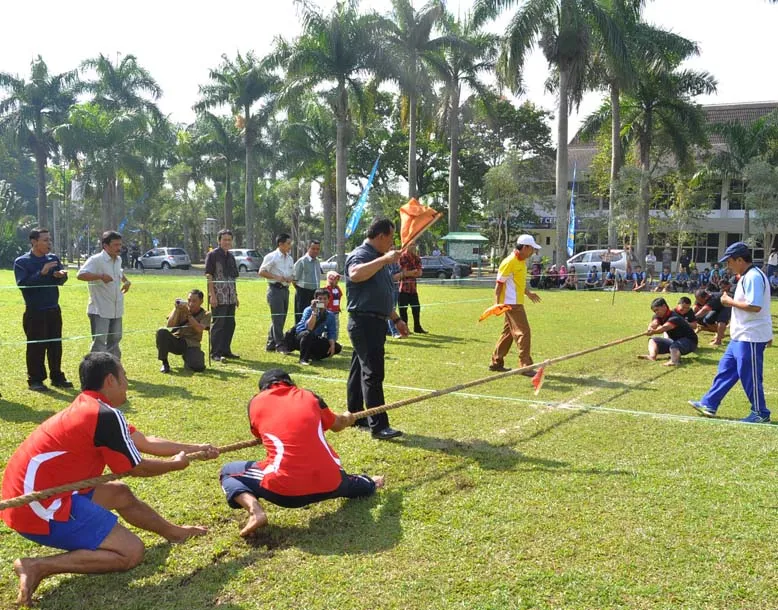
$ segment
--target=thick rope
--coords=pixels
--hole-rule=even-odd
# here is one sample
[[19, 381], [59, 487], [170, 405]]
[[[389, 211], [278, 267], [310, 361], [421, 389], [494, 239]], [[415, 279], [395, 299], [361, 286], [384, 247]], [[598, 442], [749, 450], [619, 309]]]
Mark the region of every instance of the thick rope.
[[[55, 495], [91, 488], [132, 475], [132, 470], [124, 473], [111, 473], [30, 493], [0, 502], [0, 510], [23, 506], [31, 503], [49, 498]], [[220, 454], [228, 453], [255, 446], [261, 442], [258, 438], [224, 446], [218, 448]], [[206, 451], [200, 451], [187, 454], [188, 460], [201, 460], [206, 458]]]
[[418, 396], [354, 413], [356, 420], [379, 414], [394, 409], [463, 390], [468, 388], [506, 378], [529, 371], [561, 362], [615, 346], [647, 335], [642, 331], [641, 333], [566, 355], [560, 356], [540, 363], [518, 368], [494, 375], [492, 375], [447, 388], [433, 391]]

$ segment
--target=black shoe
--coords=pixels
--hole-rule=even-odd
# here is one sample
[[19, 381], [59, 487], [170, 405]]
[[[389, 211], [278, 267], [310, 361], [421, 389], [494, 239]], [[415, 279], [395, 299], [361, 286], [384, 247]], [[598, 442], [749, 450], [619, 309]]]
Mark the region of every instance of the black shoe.
[[536, 373], [536, 371], [534, 370], [528, 370], [520, 373], [522, 375], [526, 377], [534, 377]]
[[372, 438], [379, 440], [387, 440], [401, 436], [403, 434], [401, 431], [397, 430], [388, 427], [378, 431], [372, 432]]
[[414, 331], [413, 332], [417, 334], [429, 334], [429, 332], [422, 328], [417, 328], [419, 329], [414, 329]]
[[499, 372], [506, 372], [512, 369], [506, 367], [503, 365], [501, 365], [492, 364], [488, 367], [490, 371]]
[[288, 355], [291, 353], [290, 352], [287, 348], [283, 347], [278, 347], [280, 348], [276, 348], [276, 352], [279, 353], [283, 355]]
[[222, 361], [222, 356], [218, 355], [212, 355], [211, 359], [217, 362]]
[[267, 352], [275, 352], [276, 350], [276, 349], [275, 345], [266, 345], [265, 350]]
[[160, 369], [160, 373], [167, 374], [169, 374], [171, 371], [169, 364], [167, 361], [163, 361], [162, 365]]
[[366, 432], [369, 432], [370, 430], [369, 424], [367, 423], [365, 419], [360, 419], [355, 422], [355, 423], [351, 425], [358, 430]]
[[74, 386], [74, 384], [63, 377], [63, 378], [56, 381], [52, 381], [52, 386], [63, 389], [72, 389]]
[[229, 353], [224, 355], [223, 358], [238, 359], [240, 359], [240, 355], [235, 354], [231, 352]]
[[29, 383], [28, 387], [31, 391], [40, 392], [45, 392], [49, 391], [49, 388], [45, 386], [42, 382], [31, 382], [33, 383]]

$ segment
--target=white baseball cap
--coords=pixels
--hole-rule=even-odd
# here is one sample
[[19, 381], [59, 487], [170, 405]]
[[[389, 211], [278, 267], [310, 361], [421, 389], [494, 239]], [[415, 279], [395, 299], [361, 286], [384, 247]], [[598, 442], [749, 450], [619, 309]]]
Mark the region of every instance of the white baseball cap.
[[541, 249], [541, 246], [535, 242], [533, 236], [527, 234], [523, 234], [518, 237], [516, 244], [517, 247], [524, 246], [530, 246], [534, 249], [538, 250]]

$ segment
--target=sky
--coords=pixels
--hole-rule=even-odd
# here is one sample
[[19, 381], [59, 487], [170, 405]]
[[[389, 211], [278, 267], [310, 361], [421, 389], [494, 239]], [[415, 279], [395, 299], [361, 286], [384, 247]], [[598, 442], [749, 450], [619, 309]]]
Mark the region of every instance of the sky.
[[[221, 55], [254, 50], [259, 57], [271, 50], [275, 37], [293, 38], [301, 29], [293, 0], [222, 0], [215, 2], [172, 0], [136, 0], [127, 4], [90, 0], [71, 0], [67, 3], [39, 0], [34, 6], [19, 2], [5, 2], [2, 11], [4, 26], [0, 44], [0, 71], [27, 76], [31, 59], [40, 54], [54, 73], [73, 69], [84, 59], [102, 53], [115, 59], [131, 52], [153, 75], [165, 92], [158, 105], [176, 122], [191, 122], [195, 116], [191, 108], [198, 98], [198, 86], [207, 82], [209, 69], [219, 66]], [[778, 83], [769, 64], [775, 56], [775, 39], [778, 28], [778, 5], [771, 5], [765, 0], [649, 0], [644, 13], [646, 20], [698, 42], [702, 54], [688, 63], [688, 67], [711, 72], [718, 79], [718, 95], [697, 98], [702, 104], [778, 100]], [[549, 110], [555, 109], [555, 96], [543, 93], [548, 67], [541, 53], [533, 52], [526, 68], [527, 99]], [[574, 134], [583, 117], [599, 106], [603, 93], [588, 93], [579, 112], [570, 117], [570, 136]], [[362, 0], [361, 7], [387, 13], [390, 9], [390, 0]], [[447, 0], [448, 10], [464, 16], [473, 0]], [[496, 32], [504, 31], [506, 17], [489, 27]], [[333, 6], [336, 0], [317, 0], [323, 11]], [[415, 0], [417, 9], [423, 0]]]

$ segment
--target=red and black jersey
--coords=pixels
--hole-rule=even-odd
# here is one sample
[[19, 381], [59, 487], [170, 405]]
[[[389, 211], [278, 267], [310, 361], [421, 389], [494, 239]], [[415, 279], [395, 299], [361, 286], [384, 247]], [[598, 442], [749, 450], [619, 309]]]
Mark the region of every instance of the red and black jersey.
[[324, 431], [332, 427], [336, 417], [321, 398], [310, 391], [286, 384], [276, 384], [253, 397], [249, 404], [249, 416], [252, 433], [262, 441], [268, 456], [243, 475], [258, 478], [262, 487], [280, 495], [296, 496], [334, 491], [341, 483], [341, 469], [339, 457], [324, 439]]
[[343, 293], [339, 286], [333, 286], [327, 285], [326, 290], [328, 291], [329, 295], [327, 306], [327, 310], [337, 314], [341, 312], [340, 302], [343, 297]]
[[[20, 446], [9, 460], [3, 476], [2, 498], [5, 499], [101, 475], [107, 465], [113, 473], [128, 472], [143, 459], [131, 439], [134, 428], [129, 426], [121, 412], [111, 406], [103, 395], [92, 391], [83, 391], [67, 408], [43, 422]], [[47, 535], [49, 531], [49, 520], [65, 521], [70, 517], [71, 491], [21, 507], [2, 510], [2, 518], [10, 528], [23, 533]], [[78, 492], [83, 494], [91, 490], [86, 489]]]
[[697, 342], [697, 336], [694, 330], [679, 312], [668, 308], [668, 314], [663, 317], [656, 313], [653, 318], [658, 321], [661, 326], [667, 323], [671, 325], [670, 329], [666, 331], [668, 338], [675, 340], [683, 338], [687, 338]]

